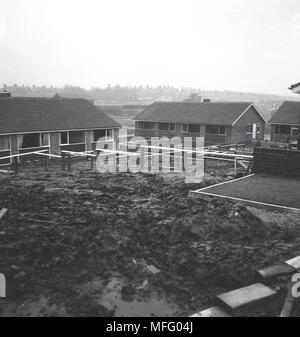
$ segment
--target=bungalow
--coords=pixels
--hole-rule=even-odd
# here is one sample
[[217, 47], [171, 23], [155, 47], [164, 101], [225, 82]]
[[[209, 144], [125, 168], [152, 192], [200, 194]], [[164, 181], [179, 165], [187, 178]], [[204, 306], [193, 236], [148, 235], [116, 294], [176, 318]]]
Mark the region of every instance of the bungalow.
[[0, 95], [0, 165], [6, 165], [11, 163], [11, 159], [1, 159], [8, 156], [48, 149], [50, 154], [60, 154], [61, 150], [80, 151], [88, 151], [94, 149], [97, 140], [101, 137], [111, 138], [116, 137], [120, 126], [117, 122], [100, 111], [95, 106], [85, 99], [68, 99], [57, 96], [50, 98], [23, 98], [11, 97], [6, 92]]
[[288, 89], [291, 90], [293, 93], [300, 94], [300, 82], [292, 85], [290, 85], [292, 86]]
[[271, 141], [285, 143], [291, 141], [296, 141], [299, 133], [300, 127], [300, 102], [294, 101], [285, 101], [279, 108], [272, 117], [269, 122], [271, 126]]
[[135, 117], [135, 135], [144, 137], [148, 139], [152, 137], [173, 137], [177, 136], [182, 137], [199, 137], [200, 135], [205, 137], [205, 145], [248, 143], [253, 140], [263, 140], [264, 135], [265, 119], [252, 103], [242, 102], [238, 103], [226, 102], [210, 102], [208, 101], [203, 103], [199, 102], [157, 102], [148, 107], [142, 112]]

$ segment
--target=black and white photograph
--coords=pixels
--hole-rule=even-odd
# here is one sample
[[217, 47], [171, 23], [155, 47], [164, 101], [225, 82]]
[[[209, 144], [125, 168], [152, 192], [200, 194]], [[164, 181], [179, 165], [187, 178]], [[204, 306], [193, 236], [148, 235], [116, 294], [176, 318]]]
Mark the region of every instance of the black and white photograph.
[[102, 329], [106, 334], [131, 335], [174, 334], [199, 335], [198, 327], [205, 318], [277, 318], [300, 317], [300, 0], [130, 0], [0, 0], [0, 318], [92, 317], [104, 319]]

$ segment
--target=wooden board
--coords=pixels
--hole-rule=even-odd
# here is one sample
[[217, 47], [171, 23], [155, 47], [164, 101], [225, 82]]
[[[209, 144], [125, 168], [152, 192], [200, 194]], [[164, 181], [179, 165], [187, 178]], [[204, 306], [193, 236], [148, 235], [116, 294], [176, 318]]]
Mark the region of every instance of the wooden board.
[[281, 263], [283, 264], [279, 264], [261, 269], [257, 270], [256, 271], [258, 280], [268, 280], [273, 279], [279, 276], [292, 274], [293, 273], [296, 271], [292, 266], [285, 263]]
[[212, 317], [210, 318], [217, 317], [230, 317], [232, 316], [223, 309], [217, 306], [202, 311], [198, 313], [191, 316], [189, 317], [200, 318], [205, 318]]
[[299, 270], [300, 268], [300, 256], [296, 257], [290, 260], [284, 262], [287, 264], [291, 266], [297, 270]]
[[222, 305], [223, 304], [231, 310], [237, 309], [246, 305], [253, 304], [256, 302], [269, 298], [276, 295], [276, 291], [266, 286], [261, 283], [257, 283], [252, 285], [248, 286], [235, 290], [222, 294], [216, 297], [221, 301]]

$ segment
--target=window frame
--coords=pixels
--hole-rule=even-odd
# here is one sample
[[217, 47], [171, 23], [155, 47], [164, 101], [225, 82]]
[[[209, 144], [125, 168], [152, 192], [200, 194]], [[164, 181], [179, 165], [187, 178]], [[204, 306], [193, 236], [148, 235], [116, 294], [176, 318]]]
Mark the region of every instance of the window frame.
[[[140, 124], [140, 129], [143, 130], [155, 130], [155, 122], [141, 121]], [[153, 128], [145, 128], [146, 123], [147, 124], [153, 124]]]
[[[21, 134], [21, 136], [23, 136], [22, 146], [18, 148], [20, 149], [18, 150], [26, 150], [33, 149], [37, 149], [42, 147], [41, 144], [41, 133], [24, 133], [26, 134]], [[38, 146], [23, 147], [24, 143], [24, 137], [30, 135], [37, 135], [38, 137]]]
[[[169, 132], [175, 132], [176, 128], [176, 127], [175, 123], [169, 123]], [[172, 125], [172, 129], [171, 127]]]
[[[298, 136], [300, 132], [300, 127], [291, 127], [291, 131], [290, 135], [294, 137]], [[293, 134], [294, 129], [295, 130], [297, 131], [296, 134]]]
[[[188, 133], [188, 124], [182, 124], [181, 129], [183, 134], [184, 133]], [[185, 128], [186, 126], [186, 130]]]
[[[291, 135], [291, 131], [292, 127], [288, 125], [284, 125], [278, 124], [276, 125], [275, 126], [275, 131], [274, 129], [275, 135]], [[290, 131], [287, 133], [283, 133], [282, 131], [282, 127], [286, 127], [290, 128]]]
[[2, 135], [0, 137], [3, 137], [8, 139], [8, 144], [9, 148], [4, 150], [1, 150], [0, 148], [0, 152], [8, 152], [9, 151], [10, 153], [11, 149], [11, 141], [10, 136]]
[[[226, 136], [226, 126], [212, 125], [206, 125], [205, 132], [207, 135], [218, 136]], [[210, 132], [208, 132], [208, 127], [215, 127], [217, 131], [216, 133]], [[224, 129], [224, 132], [221, 132], [221, 129]]]
[[[199, 124], [188, 124], [188, 133], [196, 134], [200, 134], [201, 130], [201, 125]], [[198, 127], [197, 128], [199, 127], [199, 130], [195, 131], [191, 131], [190, 128], [192, 127], [196, 127], [194, 128]]]
[[[175, 123], [160, 122], [159, 121], [158, 126], [159, 131], [175, 132]], [[161, 129], [160, 127], [162, 124], [168, 127], [164, 128], [166, 129]]]
[[[40, 132], [40, 138], [39, 142], [40, 146], [38, 147], [42, 147], [46, 148], [50, 146], [50, 133], [46, 132], [42, 132], [41, 134]], [[42, 145], [42, 135], [47, 135], [48, 143], [48, 145]]]
[[[62, 131], [64, 132], [60, 132], [60, 146], [70, 145], [69, 140], [69, 131]], [[62, 143], [62, 133], [66, 133], [67, 137], [67, 143]]]
[[[251, 134], [252, 136], [253, 132], [253, 125], [255, 124], [251, 123], [253, 124], [247, 124], [247, 134]], [[250, 126], [250, 130], [249, 132], [249, 128]]]
[[[105, 131], [105, 136], [104, 136], [106, 140], [110, 140], [114, 138], [114, 130], [112, 129], [94, 129], [96, 130], [92, 130], [93, 134], [92, 139], [92, 143], [97, 143], [98, 140], [95, 140], [95, 131], [103, 131], [101, 130]], [[111, 133], [111, 138], [109, 135], [110, 131]]]
[[[69, 137], [68, 139], [69, 143], [68, 145], [74, 145], [81, 144], [85, 144], [86, 141], [85, 140], [86, 135], [85, 137], [85, 131], [68, 131]], [[76, 133], [83, 133], [83, 141], [81, 142], [77, 142], [71, 143], [70, 140], [70, 133], [73, 133], [71, 132]]]

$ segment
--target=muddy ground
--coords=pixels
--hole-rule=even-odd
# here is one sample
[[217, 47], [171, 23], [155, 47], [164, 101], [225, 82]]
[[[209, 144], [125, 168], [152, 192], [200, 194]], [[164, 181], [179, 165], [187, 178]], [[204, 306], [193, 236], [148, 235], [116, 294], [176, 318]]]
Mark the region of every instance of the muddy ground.
[[[45, 172], [41, 169], [21, 169], [18, 176], [0, 174], [0, 208], [9, 207], [9, 214], [0, 224], [0, 272], [6, 275], [9, 304], [2, 305], [2, 315], [13, 316], [188, 316], [214, 303], [214, 295], [254, 282], [254, 269], [278, 263], [300, 254], [300, 219], [295, 216], [262, 211], [218, 200], [188, 198], [189, 191], [231, 178], [220, 166], [206, 175], [202, 184], [187, 185], [181, 177], [170, 175], [165, 176], [136, 174], [100, 175], [94, 172], [84, 171], [63, 172], [58, 168]], [[278, 299], [258, 308], [254, 312], [244, 311], [242, 315], [274, 316], [280, 314], [284, 293]], [[300, 316], [299, 303], [295, 304], [293, 315]]]

